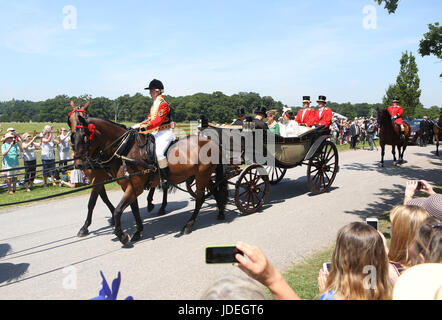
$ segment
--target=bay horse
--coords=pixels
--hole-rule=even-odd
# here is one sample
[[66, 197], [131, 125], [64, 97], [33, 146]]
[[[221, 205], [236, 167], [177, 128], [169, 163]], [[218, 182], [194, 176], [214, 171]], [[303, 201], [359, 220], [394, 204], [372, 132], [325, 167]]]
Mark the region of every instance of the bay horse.
[[[404, 141], [401, 141], [400, 136], [400, 130], [391, 117], [390, 113], [385, 109], [378, 109], [378, 121], [380, 126], [379, 135], [381, 150], [381, 167], [384, 167], [385, 145], [392, 145], [392, 151], [395, 167], [398, 163], [403, 163], [403, 156], [406, 149], [411, 130], [410, 126], [404, 121], [404, 134], [405, 138]], [[397, 160], [395, 150], [397, 146], [399, 157], [399, 162]]]
[[[83, 226], [77, 234], [78, 237], [84, 237], [90, 234], [88, 228], [92, 222], [92, 215], [99, 195], [111, 213], [112, 217], [109, 222], [112, 227], [114, 224], [114, 220], [113, 216], [115, 208], [108, 198], [104, 184], [92, 188], [90, 196], [88, 203], [88, 212], [86, 220]], [[98, 184], [107, 180], [108, 176], [104, 171], [99, 169], [88, 168], [83, 171], [87, 177], [92, 184]], [[83, 115], [87, 112], [83, 109], [87, 109], [90, 104], [90, 100], [83, 106], [76, 107], [73, 101], [71, 101], [70, 104], [72, 108], [73, 112], [78, 112]], [[68, 125], [72, 131], [70, 132], [75, 132], [75, 122], [71, 121], [71, 113], [68, 118]], [[75, 146], [72, 144], [73, 150]]]
[[[88, 211], [86, 221], [77, 234], [78, 237], [85, 237], [89, 235], [89, 227], [92, 223], [92, 215], [99, 195], [110, 211], [112, 216], [109, 222], [111, 226], [115, 226], [114, 219], [114, 212], [115, 208], [108, 198], [106, 190], [104, 185], [100, 185], [92, 188], [88, 204]], [[76, 117], [74, 113], [78, 113], [81, 117], [87, 117], [87, 110], [90, 105], [90, 101], [87, 101], [84, 106], [76, 106], [72, 100], [70, 103], [73, 111], [69, 113], [68, 120], [68, 125], [73, 133], [76, 129]], [[83, 170], [85, 174], [93, 184], [99, 184], [109, 179], [109, 175], [101, 168], [94, 168], [89, 166]], [[147, 199], [148, 201], [148, 212], [150, 212], [154, 209], [153, 198], [155, 188], [151, 188]], [[165, 209], [167, 205], [167, 191], [163, 195], [163, 200], [162, 205], [159, 211], [158, 216], [166, 214]], [[73, 150], [76, 144], [72, 143]], [[73, 135], [71, 138], [73, 143]]]
[[[155, 168], [146, 169], [155, 157], [154, 148], [154, 139], [151, 134], [143, 135], [110, 121], [86, 116], [77, 112], [73, 112], [70, 117], [71, 125], [75, 127], [72, 138], [76, 159], [73, 165], [77, 168], [87, 167], [91, 162], [94, 166], [101, 167], [110, 177], [120, 178], [130, 174], [143, 173], [118, 181], [124, 192], [123, 198], [114, 210], [115, 234], [123, 245], [140, 240], [143, 229], [143, 225], [140, 215], [137, 198], [141, 195], [146, 187], [154, 188], [160, 184], [159, 170]], [[227, 201], [228, 191], [224, 171], [224, 167], [219, 158], [220, 148], [214, 141], [202, 136], [188, 136], [170, 147], [168, 154], [180, 159], [179, 163], [169, 162], [170, 177], [169, 182], [173, 185], [177, 185], [186, 181], [194, 176], [196, 183], [196, 199], [194, 212], [183, 228], [180, 234], [188, 234], [192, 232], [192, 228], [204, 201], [205, 189], [209, 188], [214, 194], [219, 212], [218, 220], [225, 220], [224, 212]], [[138, 228], [132, 237], [123, 232], [121, 225], [121, 214], [130, 205]], [[121, 145], [116, 142], [129, 135], [134, 135], [136, 141], [128, 146], [127, 154], [123, 157], [116, 155]], [[216, 172], [216, 181], [214, 185], [211, 181], [211, 175]], [[148, 152], [144, 147], [147, 143]], [[83, 108], [86, 113], [88, 108]]]
[[433, 130], [434, 130], [434, 134], [436, 143], [436, 155], [439, 156], [439, 141], [441, 141], [442, 139], [442, 113], [437, 123], [435, 123]]

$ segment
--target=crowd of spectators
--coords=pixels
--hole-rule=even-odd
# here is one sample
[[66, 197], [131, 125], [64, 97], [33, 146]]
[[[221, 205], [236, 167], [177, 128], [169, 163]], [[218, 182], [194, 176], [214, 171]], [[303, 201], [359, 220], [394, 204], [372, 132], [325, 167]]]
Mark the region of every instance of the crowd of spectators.
[[[436, 194], [428, 181], [407, 181], [403, 206], [399, 205], [390, 210], [391, 232], [391, 239], [389, 247], [384, 235], [369, 224], [362, 222], [354, 222], [344, 226], [338, 231], [330, 271], [321, 269], [318, 273], [318, 290], [321, 300], [370, 300], [411, 299], [442, 299], [442, 194]], [[245, 255], [237, 254], [235, 266], [269, 289], [276, 300], [300, 300], [299, 296], [288, 284], [282, 275], [272, 264], [259, 247], [239, 241], [235, 247]], [[240, 277], [229, 277], [222, 278], [206, 290], [202, 298], [206, 300], [255, 299], [263, 299], [264, 295], [255, 284]], [[414, 198], [415, 192], [421, 192], [429, 197]]]
[[[43, 180], [43, 186], [46, 187], [50, 185], [57, 186], [56, 180], [60, 180], [60, 186], [74, 187], [85, 183], [85, 178], [83, 173], [79, 173], [74, 170], [67, 170], [72, 168], [72, 161], [68, 164], [68, 160], [74, 158], [70, 151], [70, 131], [65, 128], [61, 128], [58, 135], [53, 132], [53, 127], [48, 125], [43, 128], [41, 133], [34, 136], [27, 132], [20, 136], [14, 128], [9, 128], [6, 133], [2, 138], [2, 170], [8, 189], [8, 194], [14, 194], [17, 190], [17, 185], [23, 185], [29, 193], [34, 187], [37, 176], [42, 176]], [[37, 164], [38, 149], [40, 151], [42, 170]], [[20, 157], [23, 161], [23, 165], [20, 167]], [[58, 154], [58, 162], [56, 163], [56, 154]]]

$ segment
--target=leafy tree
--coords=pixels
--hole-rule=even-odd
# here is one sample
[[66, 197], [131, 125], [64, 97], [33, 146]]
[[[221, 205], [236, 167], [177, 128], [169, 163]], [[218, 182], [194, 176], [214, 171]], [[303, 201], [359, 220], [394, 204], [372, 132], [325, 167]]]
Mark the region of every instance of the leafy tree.
[[400, 61], [400, 71], [397, 77], [395, 85], [390, 85], [386, 92], [386, 94], [383, 99], [383, 102], [386, 107], [391, 104], [393, 99], [397, 97], [400, 101], [400, 105], [404, 108], [404, 113], [403, 118], [413, 116], [416, 108], [420, 103], [419, 99], [422, 91], [419, 89], [420, 81], [418, 74], [418, 70], [415, 58], [412, 53], [404, 52]]
[[[424, 39], [420, 41], [419, 49], [419, 53], [422, 57], [431, 55], [435, 55], [437, 58], [442, 59], [442, 25], [441, 27], [437, 21], [435, 24], [428, 24], [429, 32], [424, 34]], [[442, 74], [439, 75], [442, 77]]]
[[374, 0], [380, 5], [382, 5], [384, 2], [384, 8], [388, 10], [389, 14], [395, 13], [397, 9], [399, 0]]

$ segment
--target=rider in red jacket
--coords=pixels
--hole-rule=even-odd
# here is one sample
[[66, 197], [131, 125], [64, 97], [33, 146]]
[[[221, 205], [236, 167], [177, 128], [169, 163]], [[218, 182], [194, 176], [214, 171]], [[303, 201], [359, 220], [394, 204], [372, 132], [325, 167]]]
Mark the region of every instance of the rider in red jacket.
[[403, 111], [402, 107], [398, 105], [399, 101], [398, 99], [394, 99], [393, 102], [393, 106], [389, 106], [387, 109], [395, 123], [397, 125], [400, 127], [401, 135], [401, 140], [405, 140], [404, 131], [404, 126], [402, 118]]

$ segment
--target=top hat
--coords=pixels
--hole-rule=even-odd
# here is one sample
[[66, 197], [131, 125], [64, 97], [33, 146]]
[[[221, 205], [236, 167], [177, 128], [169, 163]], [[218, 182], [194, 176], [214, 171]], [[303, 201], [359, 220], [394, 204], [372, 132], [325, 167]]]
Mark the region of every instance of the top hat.
[[326, 96], [321, 96], [321, 94], [318, 98], [317, 102], [321, 102], [326, 103]]
[[241, 117], [242, 116], [246, 114], [245, 111], [246, 110], [242, 107], [238, 107], [240, 108], [237, 108], [237, 116]]
[[303, 96], [303, 103], [311, 103], [310, 98], [310, 96]]
[[164, 90], [164, 87], [162, 82], [156, 79], [155, 79], [153, 80], [152, 80], [147, 88], [145, 88], [145, 90], [156, 89], [160, 90]]
[[264, 107], [257, 107], [259, 108], [255, 109], [254, 113], [256, 114], [260, 114], [264, 116], [265, 117], [267, 113], [267, 109]]

